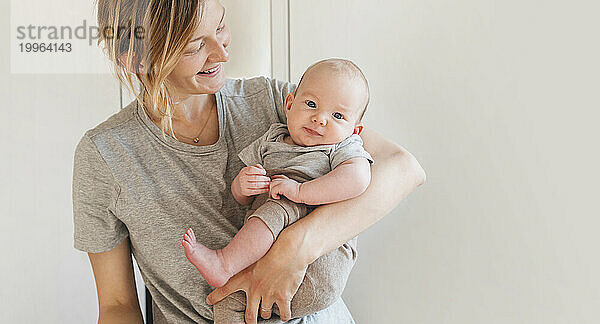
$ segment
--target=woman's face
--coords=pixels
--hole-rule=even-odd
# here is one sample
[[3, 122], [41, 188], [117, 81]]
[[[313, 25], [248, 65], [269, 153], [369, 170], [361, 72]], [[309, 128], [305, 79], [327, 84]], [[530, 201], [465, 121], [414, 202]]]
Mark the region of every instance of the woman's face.
[[175, 68], [167, 78], [170, 83], [175, 86], [178, 95], [184, 97], [189, 95], [202, 94], [213, 94], [219, 91], [225, 85], [225, 76], [223, 70], [222, 62], [228, 61], [228, 51], [226, 49], [230, 42], [230, 33], [224, 21], [225, 9], [217, 0], [206, 0], [201, 23], [188, 44], [182, 57]]

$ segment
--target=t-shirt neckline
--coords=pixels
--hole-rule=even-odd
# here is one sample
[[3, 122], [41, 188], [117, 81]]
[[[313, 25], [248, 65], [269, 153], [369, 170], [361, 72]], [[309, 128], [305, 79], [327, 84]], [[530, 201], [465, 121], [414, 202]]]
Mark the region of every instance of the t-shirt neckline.
[[199, 146], [183, 143], [167, 135], [163, 136], [162, 130], [152, 121], [143, 108], [136, 100], [135, 103], [136, 107], [135, 111], [138, 119], [141, 123], [142, 127], [146, 129], [155, 140], [168, 147], [175, 150], [191, 153], [202, 154], [209, 153], [217, 150], [222, 147], [222, 143], [224, 142], [224, 112], [221, 92], [220, 91], [215, 94], [219, 127], [219, 139], [214, 143], [209, 145]]

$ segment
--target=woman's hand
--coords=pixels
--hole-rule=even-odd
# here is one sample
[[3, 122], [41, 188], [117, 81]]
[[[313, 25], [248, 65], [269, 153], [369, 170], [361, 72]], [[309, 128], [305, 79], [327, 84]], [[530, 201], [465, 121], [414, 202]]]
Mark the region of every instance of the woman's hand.
[[280, 316], [283, 321], [291, 320], [291, 301], [303, 280], [308, 264], [304, 264], [298, 256], [300, 245], [281, 233], [278, 239], [265, 256], [255, 263], [234, 276], [223, 286], [214, 290], [207, 298], [207, 303], [213, 305], [227, 296], [242, 289], [246, 294], [246, 308], [245, 317], [246, 323], [256, 323], [260, 308], [260, 316], [265, 319], [270, 318], [273, 305], [277, 304], [280, 312]]

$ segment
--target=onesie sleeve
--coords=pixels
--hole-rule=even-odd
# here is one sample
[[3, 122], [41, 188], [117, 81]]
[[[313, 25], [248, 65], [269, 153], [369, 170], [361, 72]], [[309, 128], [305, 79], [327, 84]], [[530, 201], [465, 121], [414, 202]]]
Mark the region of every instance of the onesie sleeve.
[[343, 141], [336, 145], [333, 151], [330, 156], [330, 160], [331, 170], [335, 169], [338, 165], [350, 159], [357, 157], [363, 157], [367, 159], [372, 165], [374, 162], [371, 156], [363, 147], [363, 142], [359, 135], [354, 134], [349, 137]]
[[262, 154], [261, 149], [262, 151], [262, 145], [267, 139], [269, 133], [268, 131], [264, 134], [258, 138], [254, 141], [248, 146], [241, 150], [238, 156], [243, 163], [247, 166], [251, 166], [257, 164], [263, 164]]
[[125, 225], [116, 216], [116, 203], [119, 193], [119, 189], [110, 170], [95, 145], [86, 134], [80, 141], [75, 151], [74, 162], [72, 192], [74, 225], [74, 248], [86, 252], [96, 253], [108, 251], [120, 244], [129, 234]]

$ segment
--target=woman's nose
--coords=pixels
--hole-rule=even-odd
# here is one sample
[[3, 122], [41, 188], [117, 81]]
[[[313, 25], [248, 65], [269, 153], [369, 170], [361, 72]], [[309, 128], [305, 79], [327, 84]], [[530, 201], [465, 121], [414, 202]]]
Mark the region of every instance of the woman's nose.
[[228, 61], [229, 53], [226, 48], [226, 44], [219, 44], [216, 51], [215, 56], [220, 61], [224, 61], [222, 62]]
[[216, 62], [224, 62], [228, 61], [229, 53], [227, 49], [229, 42], [226, 42], [216, 41], [211, 54], [211, 61]]

